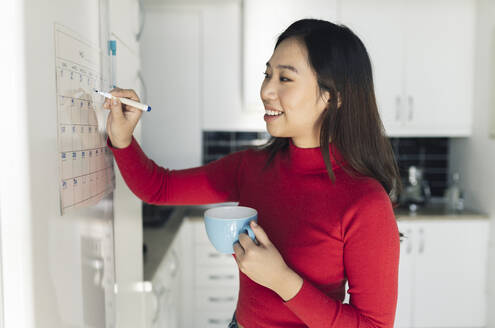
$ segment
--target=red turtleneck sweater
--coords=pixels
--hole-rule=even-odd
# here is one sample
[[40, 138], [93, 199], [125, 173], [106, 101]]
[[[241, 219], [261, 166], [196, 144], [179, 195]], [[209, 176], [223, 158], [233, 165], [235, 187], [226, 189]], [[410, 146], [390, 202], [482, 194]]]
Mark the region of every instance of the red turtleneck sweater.
[[[238, 322], [246, 328], [301, 327], [333, 327], [337, 328], [393, 327], [397, 301], [399, 250], [400, 245], [398, 228], [389, 198], [382, 186], [374, 179], [366, 177], [352, 177], [337, 165], [335, 157], [331, 159], [336, 179], [335, 185], [330, 181], [320, 148], [298, 148], [290, 141], [288, 150], [276, 155], [272, 164], [266, 171], [261, 170], [267, 158], [267, 153], [253, 150], [235, 152], [204, 166], [180, 170], [171, 170], [158, 166], [144, 154], [134, 138], [131, 145], [123, 149], [116, 149], [108, 142], [122, 175], [130, 189], [146, 203], [166, 205], [193, 205], [230, 202], [239, 202], [240, 206], [254, 207], [258, 212], [258, 222], [281, 254], [288, 266], [303, 278], [303, 286], [293, 298], [285, 303], [275, 292], [255, 283], [240, 271], [240, 287], [236, 315]], [[346, 279], [349, 284], [349, 304], [344, 304]], [[337, 150], [333, 149], [337, 160], [342, 160]]]

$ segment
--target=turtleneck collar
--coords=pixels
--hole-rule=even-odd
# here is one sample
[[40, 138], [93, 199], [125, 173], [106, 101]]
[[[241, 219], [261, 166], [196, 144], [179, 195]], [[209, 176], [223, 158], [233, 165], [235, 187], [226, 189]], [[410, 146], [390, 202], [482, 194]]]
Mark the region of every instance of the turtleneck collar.
[[[288, 153], [289, 157], [290, 167], [296, 171], [309, 172], [326, 171], [325, 163], [319, 146], [315, 147], [307, 148], [299, 148], [293, 143], [292, 138], [289, 138], [289, 149]], [[333, 143], [329, 143], [330, 158], [332, 169], [335, 169], [340, 166], [336, 163], [338, 162], [344, 165], [344, 160], [342, 156]]]

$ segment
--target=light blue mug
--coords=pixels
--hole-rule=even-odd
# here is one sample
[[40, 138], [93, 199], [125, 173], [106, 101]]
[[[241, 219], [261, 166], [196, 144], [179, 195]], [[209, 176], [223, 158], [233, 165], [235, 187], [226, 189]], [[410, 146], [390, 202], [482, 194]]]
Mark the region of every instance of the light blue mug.
[[204, 220], [207, 234], [210, 241], [219, 252], [227, 254], [234, 254], [233, 244], [238, 241], [239, 234], [247, 231], [250, 238], [254, 241], [255, 239], [255, 235], [250, 226], [250, 221], [257, 221], [257, 211], [253, 208], [242, 206], [218, 206], [220, 207], [210, 208], [204, 212]]

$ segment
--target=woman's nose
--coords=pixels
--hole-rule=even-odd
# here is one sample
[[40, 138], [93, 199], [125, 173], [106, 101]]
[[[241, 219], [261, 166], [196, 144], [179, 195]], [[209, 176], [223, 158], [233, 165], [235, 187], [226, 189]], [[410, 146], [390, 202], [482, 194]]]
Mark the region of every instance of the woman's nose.
[[261, 87], [260, 92], [261, 99], [264, 101], [269, 100], [273, 101], [273, 100], [277, 98], [276, 88], [275, 87], [273, 82], [272, 84], [270, 80], [264, 80]]

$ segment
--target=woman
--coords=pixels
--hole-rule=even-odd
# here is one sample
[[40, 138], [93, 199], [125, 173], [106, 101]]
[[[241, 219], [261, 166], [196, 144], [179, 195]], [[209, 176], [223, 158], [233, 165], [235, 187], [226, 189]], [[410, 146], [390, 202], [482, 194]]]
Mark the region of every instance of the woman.
[[[204, 166], [182, 170], [169, 170], [158, 166], [143, 153], [132, 134], [141, 114], [140, 110], [106, 102], [103, 107], [111, 109], [107, 125], [108, 141], [124, 179], [134, 193], [147, 203], [173, 205], [218, 203], [235, 201], [258, 210], [258, 225], [251, 225], [259, 243], [254, 242], [245, 234], [240, 234], [234, 256], [240, 271], [240, 287], [237, 307], [230, 327], [393, 327], [397, 298], [399, 247], [399, 234], [389, 196], [398, 190], [400, 179], [390, 144], [384, 135], [375, 100], [370, 60], [363, 44], [348, 28], [320, 20], [306, 19], [293, 23], [279, 36], [273, 54], [267, 63], [264, 80], [261, 89], [261, 98], [267, 112], [265, 116], [268, 131], [273, 138], [263, 147], [236, 152]], [[112, 90], [113, 95], [140, 100], [133, 90]], [[350, 304], [343, 304], [346, 280], [349, 284]]]

